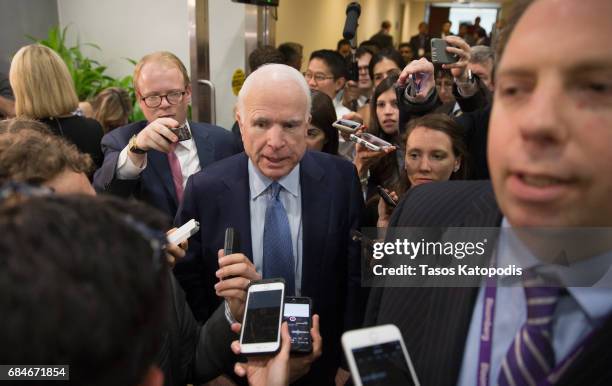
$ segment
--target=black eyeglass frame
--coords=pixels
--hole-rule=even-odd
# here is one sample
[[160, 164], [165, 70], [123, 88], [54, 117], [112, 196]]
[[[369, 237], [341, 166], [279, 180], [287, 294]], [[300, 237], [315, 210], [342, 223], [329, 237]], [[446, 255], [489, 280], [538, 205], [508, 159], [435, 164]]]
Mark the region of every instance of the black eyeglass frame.
[[[184, 91], [174, 91], [167, 94], [161, 95], [152, 95], [144, 97], [139, 98], [147, 107], [151, 108], [155, 108], [159, 107], [162, 104], [164, 97], [168, 103], [168, 104], [172, 105], [176, 105], [181, 102], [183, 98], [186, 93], [185, 89]], [[150, 104], [147, 100], [149, 98], [159, 98], [159, 103], [154, 104]], [[169, 97], [169, 96], [173, 95], [177, 95], [175, 94], [180, 94], [176, 102], [172, 102]]]

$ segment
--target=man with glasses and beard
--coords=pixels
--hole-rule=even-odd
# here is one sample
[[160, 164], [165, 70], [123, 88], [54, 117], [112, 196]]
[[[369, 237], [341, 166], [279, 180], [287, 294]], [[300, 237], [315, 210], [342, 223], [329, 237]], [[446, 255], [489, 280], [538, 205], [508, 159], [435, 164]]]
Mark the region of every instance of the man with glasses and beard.
[[180, 204], [187, 178], [213, 162], [234, 154], [239, 151], [231, 133], [219, 127], [208, 124], [187, 121], [187, 112], [191, 97], [190, 80], [184, 65], [175, 55], [169, 52], [155, 52], [143, 57], [136, 66], [134, 74], [134, 87], [139, 104], [147, 120], [135, 122], [114, 130], [103, 137], [101, 145], [105, 156], [103, 165], [95, 174], [94, 185], [98, 191], [105, 191], [125, 197], [132, 196], [145, 201], [173, 217]]

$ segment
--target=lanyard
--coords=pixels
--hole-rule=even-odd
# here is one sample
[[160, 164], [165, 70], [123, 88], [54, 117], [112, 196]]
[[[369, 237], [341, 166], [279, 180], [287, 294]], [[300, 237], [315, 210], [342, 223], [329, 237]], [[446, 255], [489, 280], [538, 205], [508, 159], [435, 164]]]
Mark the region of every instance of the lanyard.
[[[489, 386], [490, 370], [491, 365], [493, 332], [497, 292], [496, 279], [490, 276], [486, 281], [485, 286], [484, 300], [481, 326], [479, 359], [477, 375], [477, 386]], [[558, 363], [545, 380], [541, 382], [538, 386], [547, 386], [554, 385], [561, 377], [574, 360], [578, 357], [583, 350], [590, 342], [595, 334], [597, 328], [594, 328], [563, 360]]]

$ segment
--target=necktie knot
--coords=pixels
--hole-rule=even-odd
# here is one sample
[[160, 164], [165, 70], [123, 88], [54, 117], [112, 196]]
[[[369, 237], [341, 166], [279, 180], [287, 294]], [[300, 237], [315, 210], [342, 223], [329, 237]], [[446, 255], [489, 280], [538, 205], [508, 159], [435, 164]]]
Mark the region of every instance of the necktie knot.
[[280, 191], [282, 187], [278, 182], [275, 181], [270, 184], [270, 190], [272, 198], [272, 199], [277, 200], [278, 200]]
[[552, 287], [532, 286], [525, 282], [524, 289], [527, 305], [527, 324], [531, 326], [538, 326], [542, 328], [550, 329], [554, 313], [556, 307], [563, 289], [559, 287]]

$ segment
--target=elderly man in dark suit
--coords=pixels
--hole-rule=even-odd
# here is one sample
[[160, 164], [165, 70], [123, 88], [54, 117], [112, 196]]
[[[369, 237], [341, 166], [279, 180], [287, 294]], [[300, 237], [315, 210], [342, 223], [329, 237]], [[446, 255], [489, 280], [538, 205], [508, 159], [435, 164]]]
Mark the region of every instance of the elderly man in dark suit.
[[223, 247], [225, 229], [232, 226], [240, 235], [240, 253], [251, 259], [264, 278], [283, 277], [287, 285], [286, 293], [313, 298], [313, 312], [321, 316], [321, 333], [324, 343], [323, 357], [314, 364], [310, 374], [301, 380], [305, 384], [333, 384], [334, 376], [340, 363], [340, 335], [345, 329], [354, 327], [360, 323], [363, 298], [360, 287], [359, 246], [350, 239], [351, 230], [358, 229], [363, 203], [359, 181], [351, 163], [330, 154], [306, 151], [306, 137], [310, 119], [310, 92], [304, 79], [298, 71], [286, 65], [270, 64], [261, 67], [250, 75], [240, 91], [236, 115], [244, 142], [245, 152], [226, 159], [191, 177], [187, 184], [183, 205], [177, 214], [176, 224], [194, 217], [202, 226], [199, 232], [191, 238], [186, 258], [176, 268], [175, 272], [197, 317], [203, 320], [210, 315], [220, 300], [214, 294], [222, 294], [226, 285], [230, 285], [234, 278], [218, 282], [219, 278], [233, 275], [229, 270], [219, 269], [217, 257]]
[[[542, 246], [554, 251], [573, 245], [577, 264], [588, 273], [600, 269], [599, 259], [612, 256], [608, 237], [576, 246], [562, 237], [569, 228], [595, 227], [609, 229], [612, 225], [612, 149], [612, 95], [609, 81], [612, 67], [612, 53], [602, 49], [612, 32], [608, 17], [612, 12], [612, 3], [606, 0], [588, 0], [583, 2], [539, 0], [531, 2], [520, 1], [515, 15], [506, 30], [495, 79], [496, 87], [489, 128], [488, 157], [492, 182], [452, 182], [426, 185], [411, 190], [398, 206], [391, 220], [391, 226], [458, 227], [502, 227], [509, 230], [528, 227], [553, 227], [556, 233], [550, 238], [531, 232], [529, 240], [518, 239], [513, 244], [501, 237], [492, 249], [499, 266], [510, 257], [521, 257], [526, 271], [542, 275]], [[612, 383], [612, 290], [609, 282], [598, 288], [579, 288], [560, 280], [548, 287], [533, 286], [533, 279], [522, 277], [516, 287], [503, 287], [498, 277], [491, 284], [473, 288], [387, 288], [374, 290], [368, 304], [367, 324], [395, 323], [400, 327], [420, 381], [426, 385], [600, 385]], [[557, 40], [568, 28], [580, 32], [552, 46], [547, 43]], [[569, 57], [566, 52], [581, 52]]]
[[[181, 61], [170, 52], [155, 52], [142, 58], [135, 68], [134, 85], [146, 121], [137, 122], [115, 129], [104, 136], [101, 143], [104, 154], [104, 164], [94, 175], [94, 185], [97, 190], [111, 193], [126, 197], [133, 196], [146, 202], [174, 217], [182, 198], [185, 185], [189, 176], [216, 161], [234, 154], [239, 151], [236, 143], [231, 133], [217, 126], [187, 121], [187, 111], [191, 98], [191, 88], [187, 72]], [[185, 135], [179, 140], [179, 126]]]

